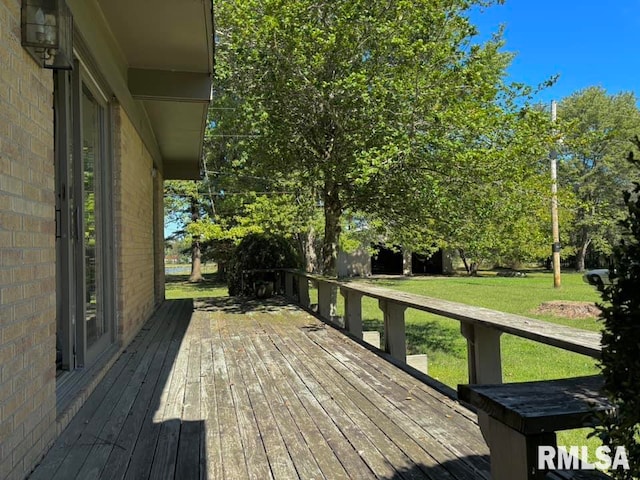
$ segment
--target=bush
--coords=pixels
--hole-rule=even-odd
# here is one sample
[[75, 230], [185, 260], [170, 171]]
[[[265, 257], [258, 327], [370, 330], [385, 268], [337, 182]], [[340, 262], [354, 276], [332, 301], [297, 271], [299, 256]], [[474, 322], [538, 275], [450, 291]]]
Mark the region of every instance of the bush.
[[[615, 411], [602, 418], [602, 426], [597, 428], [597, 433], [605, 444], [613, 449], [617, 446], [625, 446], [631, 470], [625, 471], [621, 469], [611, 473], [617, 479], [640, 478], [640, 183], [634, 182], [635, 187], [633, 192], [625, 192], [624, 197], [629, 216], [622, 222], [625, 237], [614, 250], [613, 258], [616, 270], [612, 275], [613, 283], [601, 289], [603, 299], [611, 306], [603, 306], [602, 318], [604, 322], [601, 368], [605, 381], [605, 392], [615, 407]], [[640, 162], [630, 154], [629, 160], [640, 169]], [[640, 149], [640, 140], [636, 139], [636, 146]]]
[[300, 262], [295, 250], [289, 240], [283, 237], [270, 234], [250, 234], [245, 237], [236, 248], [229, 264], [227, 275], [227, 282], [230, 296], [254, 294], [253, 289], [254, 281], [262, 279], [269, 279], [269, 274], [257, 273], [246, 275], [243, 283], [243, 272], [250, 270], [258, 270], [284, 268], [299, 268]]

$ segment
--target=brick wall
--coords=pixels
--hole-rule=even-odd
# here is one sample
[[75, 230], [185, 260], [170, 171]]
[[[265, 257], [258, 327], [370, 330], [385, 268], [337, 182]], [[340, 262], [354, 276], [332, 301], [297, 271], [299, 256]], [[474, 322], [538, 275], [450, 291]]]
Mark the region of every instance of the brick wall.
[[20, 44], [20, 0], [0, 0], [0, 478], [23, 478], [31, 469], [55, 437], [55, 300], [54, 163], [53, 152], [52, 73], [37, 66]]
[[115, 206], [115, 234], [119, 257], [117, 263], [117, 292], [119, 321], [119, 335], [122, 342], [126, 345], [151, 314], [155, 306], [154, 293], [155, 280], [154, 275], [154, 183], [152, 158], [123, 109], [116, 106], [114, 115], [115, 125], [115, 148], [114, 169], [116, 185]]

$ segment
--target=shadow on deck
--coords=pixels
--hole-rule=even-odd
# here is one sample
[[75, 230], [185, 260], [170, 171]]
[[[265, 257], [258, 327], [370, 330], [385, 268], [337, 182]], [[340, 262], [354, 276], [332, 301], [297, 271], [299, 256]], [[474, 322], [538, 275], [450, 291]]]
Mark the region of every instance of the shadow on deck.
[[35, 479], [189, 479], [193, 478], [256, 479], [376, 478], [387, 479], [489, 479], [489, 454], [473, 414], [452, 400], [300, 309], [278, 301], [255, 302], [224, 298], [201, 301], [166, 301], [120, 357], [30, 478]]

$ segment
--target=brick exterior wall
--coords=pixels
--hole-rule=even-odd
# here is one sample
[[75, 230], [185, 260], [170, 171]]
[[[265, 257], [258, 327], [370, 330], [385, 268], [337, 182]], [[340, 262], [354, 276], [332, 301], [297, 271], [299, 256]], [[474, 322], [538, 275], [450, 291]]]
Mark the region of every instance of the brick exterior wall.
[[120, 340], [126, 345], [154, 310], [155, 306], [154, 277], [155, 270], [154, 211], [154, 183], [152, 158], [128, 117], [122, 108], [116, 107], [114, 112], [115, 130], [115, 147], [114, 170], [116, 182], [115, 203], [115, 235], [118, 253], [117, 268], [117, 309], [119, 318], [118, 331]]
[[20, 0], [0, 0], [0, 391], [0, 478], [13, 479], [24, 478], [53, 440], [56, 432], [55, 351], [56, 312], [54, 182], [52, 72], [39, 67], [20, 44]]
[[[0, 0], [0, 479], [23, 479], [46, 452], [70, 418], [57, 416], [56, 405], [56, 272], [53, 71], [40, 68], [20, 44], [20, 0]], [[164, 297], [164, 263], [162, 177], [160, 171], [154, 175], [152, 158], [122, 107], [114, 106], [113, 112], [114, 235], [116, 260], [116, 306], [119, 344], [125, 347]], [[84, 399], [93, 388], [86, 388]]]

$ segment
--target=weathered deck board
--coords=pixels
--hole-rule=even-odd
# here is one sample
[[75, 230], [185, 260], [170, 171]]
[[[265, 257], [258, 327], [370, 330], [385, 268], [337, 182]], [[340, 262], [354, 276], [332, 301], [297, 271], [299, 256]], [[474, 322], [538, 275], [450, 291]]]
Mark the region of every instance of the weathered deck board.
[[262, 390], [258, 388], [252, 388], [256, 386], [250, 363], [244, 359], [242, 342], [233, 333], [228, 338], [224, 348], [227, 359], [227, 369], [232, 387], [233, 398], [241, 436], [241, 440], [248, 470], [249, 478], [258, 480], [272, 478], [271, 470], [266, 451], [261, 428], [258, 420], [266, 416], [271, 420], [269, 413], [265, 411], [268, 407], [265, 402], [261, 402], [264, 396]]
[[216, 395], [217, 415], [217, 426], [220, 435], [223, 473], [223, 478], [248, 478], [248, 471], [244, 456], [240, 428], [233, 400], [233, 386], [229, 377], [226, 362], [227, 362], [222, 341], [227, 332], [220, 328], [221, 324], [212, 324], [215, 333], [213, 340], [214, 355], [213, 359], [214, 369], [214, 383]]
[[185, 310], [186, 305], [166, 303], [147, 324], [133, 342], [128, 350], [122, 354], [58, 440], [33, 476], [34, 479], [75, 478], [94, 446], [104, 445], [106, 441], [100, 437], [100, 433], [107, 423], [113, 410], [136, 371], [136, 367], [149, 352], [157, 338], [166, 334], [165, 329], [170, 329], [181, 312]]
[[32, 478], [197, 479], [291, 479], [465, 479], [488, 478], [488, 452], [471, 412], [303, 311], [274, 301], [262, 304], [221, 299], [198, 303], [192, 314], [188, 301], [167, 302], [147, 324], [127, 352], [123, 354], [33, 474]]
[[[349, 338], [345, 338], [338, 341], [327, 342], [320, 336], [312, 334], [314, 341], [325, 350], [327, 354], [334, 357], [350, 367], [342, 370], [364, 380], [364, 390], [375, 396], [383, 397], [406, 415], [411, 421], [424, 428], [439, 445], [444, 444], [456, 455], [463, 457], [471, 455], [476, 451], [483, 448], [484, 440], [472, 434], [477, 429], [474, 422], [450, 421], [459, 415], [473, 419], [475, 415], [450, 398], [422, 383], [418, 383], [389, 362], [362, 362], [358, 349]], [[442, 404], [446, 405], [454, 411], [442, 416]]]
[[124, 464], [126, 470], [124, 478], [128, 480], [134, 480], [140, 478], [148, 478], [152, 467], [155, 451], [162, 425], [156, 416], [158, 412], [165, 388], [171, 381], [173, 366], [173, 361], [178, 353], [181, 345], [180, 339], [186, 329], [189, 319], [188, 311], [174, 320], [176, 327], [173, 337], [167, 350], [167, 354], [163, 361], [161, 373], [159, 379], [156, 383], [149, 404], [140, 407], [141, 409], [146, 407], [146, 411], [141, 428], [138, 433], [133, 451], [129, 459], [125, 458], [118, 460]]
[[[411, 458], [403, 450], [402, 445], [398, 445], [396, 436], [394, 431], [396, 427], [388, 422], [386, 418], [382, 415], [372, 418], [366, 401], [357, 390], [350, 391], [338, 376], [334, 374], [330, 366], [323, 366], [316, 362], [315, 353], [308, 350], [302, 350], [299, 346], [290, 345], [292, 354], [300, 356], [306, 354], [314, 364], [307, 366], [308, 382], [315, 382], [331, 395], [330, 403], [333, 408], [332, 414], [341, 420], [349, 419], [349, 423], [345, 425], [344, 432], [353, 439], [354, 445], [360, 451], [365, 452], [363, 456], [364, 460], [378, 477], [425, 478], [417, 476], [418, 472], [407, 469], [412, 465]], [[423, 460], [433, 466], [432, 458], [425, 455]], [[401, 474], [404, 469], [408, 470], [405, 476]], [[297, 368], [304, 368], [300, 364]], [[449, 478], [445, 473], [444, 478]]]
[[[457, 426], [455, 422], [448, 422], [448, 425], [442, 425], [439, 409], [425, 410], [425, 404], [421, 402], [420, 409], [413, 408], [416, 403], [412, 393], [399, 385], [377, 382], [375, 377], [367, 377], [363, 365], [352, 363], [352, 359], [331, 346], [332, 350], [324, 350], [324, 354], [341, 360], [330, 364], [334, 370], [342, 376], [341, 384], [343, 389], [354, 389], [358, 392], [355, 397], [358, 401], [358, 406], [375, 420], [388, 436], [392, 436], [401, 448], [414, 456], [423, 456], [431, 459], [430, 467], [437, 472], [437, 478], [452, 478], [448, 473], [439, 468], [439, 464], [451, 458], [454, 449], [445, 447], [442, 442], [455, 431], [451, 428]], [[472, 480], [482, 477], [478, 468], [473, 469], [455, 468], [457, 477]], [[473, 429], [476, 427], [472, 424], [470, 429], [463, 430], [458, 428], [456, 434], [461, 436], [465, 442], [474, 441]], [[317, 340], [316, 348], [321, 347], [326, 339], [319, 339], [320, 335], [314, 333], [313, 337]], [[429, 423], [420, 425], [415, 418], [426, 418], [428, 413]], [[459, 451], [455, 451], [455, 455], [465, 456]], [[481, 443], [477, 442], [477, 447], [481, 448]], [[465, 453], [473, 454], [469, 450]]]
[[[313, 448], [318, 466], [326, 478], [345, 478], [347, 474], [330, 443], [327, 437], [331, 438], [333, 433], [330, 428], [323, 431], [317, 426], [318, 421], [324, 419], [323, 415], [313, 415], [317, 411], [317, 404], [311, 404], [309, 396], [305, 397], [299, 396], [305, 389], [296, 389], [293, 385], [292, 380], [288, 375], [289, 371], [280, 367], [283, 362], [272, 361], [272, 375], [282, 380], [278, 382], [272, 382], [280, 397], [288, 399], [287, 407], [299, 427], [305, 442]], [[261, 370], [261, 361], [273, 357], [268, 349], [263, 349], [261, 345], [256, 346], [257, 340], [253, 339], [245, 347], [250, 354], [249, 360], [258, 366], [257, 370]], [[266, 372], [260, 371], [259, 375], [263, 378]]]
[[115, 443], [116, 447], [112, 449], [104, 466], [103, 475], [116, 480], [123, 478], [134, 449], [140, 440], [140, 435], [147, 433], [142, 433], [147, 422], [150, 423], [149, 410], [149, 405], [159, 388], [162, 388], [166, 372], [169, 371], [171, 365], [165, 361], [171, 348], [171, 341], [179, 324], [177, 320], [168, 325], [161, 343], [152, 360], [147, 374], [139, 389], [138, 395], [129, 413], [129, 419], [125, 422]]
[[334, 462], [335, 456], [341, 466], [335, 471], [331, 468], [324, 470], [326, 478], [344, 478], [342, 471], [348, 472], [346, 478], [363, 479], [374, 478], [363, 460], [343, 435], [332, 418], [323, 407], [322, 398], [318, 398], [309, 390], [301, 377], [299, 371], [292, 367], [288, 360], [284, 359], [279, 351], [274, 349], [269, 339], [265, 335], [252, 338], [254, 346], [261, 358], [268, 359], [268, 363], [272, 366], [270, 373], [273, 378], [281, 378], [281, 382], [275, 382], [284, 397], [290, 399], [289, 404], [293, 410], [296, 400], [301, 404], [304, 410], [300, 410], [298, 414], [294, 414], [300, 423], [304, 422], [307, 426], [303, 432], [308, 436], [313, 436], [316, 428], [323, 440], [318, 443], [307, 442], [312, 445], [320, 462]]

